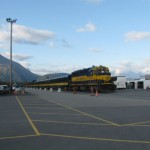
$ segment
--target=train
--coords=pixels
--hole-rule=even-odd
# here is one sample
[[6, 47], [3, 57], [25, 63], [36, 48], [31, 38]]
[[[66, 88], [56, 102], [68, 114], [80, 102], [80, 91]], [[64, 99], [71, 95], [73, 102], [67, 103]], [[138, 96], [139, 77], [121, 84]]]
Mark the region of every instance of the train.
[[103, 92], [115, 92], [116, 89], [116, 85], [114, 83], [114, 78], [112, 77], [108, 67], [106, 67], [101, 65], [99, 66], [94, 66], [87, 68], [82, 68], [84, 69], [77, 70], [65, 76], [55, 77], [47, 79], [48, 80], [38, 81], [32, 82], [27, 84], [26, 86], [30, 88], [47, 89], [47, 90], [52, 89], [57, 90], [58, 88], [65, 91], [91, 91], [91, 89], [94, 93], [94, 91]]

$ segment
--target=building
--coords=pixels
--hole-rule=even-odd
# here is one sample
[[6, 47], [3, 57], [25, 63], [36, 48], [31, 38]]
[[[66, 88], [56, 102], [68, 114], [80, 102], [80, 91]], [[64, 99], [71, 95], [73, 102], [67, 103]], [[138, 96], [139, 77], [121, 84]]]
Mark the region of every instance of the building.
[[138, 79], [127, 79], [126, 83], [127, 87], [127, 88], [132, 89], [146, 89], [144, 90], [149, 89], [150, 89], [150, 75], [146, 75], [144, 76], [143, 76]]

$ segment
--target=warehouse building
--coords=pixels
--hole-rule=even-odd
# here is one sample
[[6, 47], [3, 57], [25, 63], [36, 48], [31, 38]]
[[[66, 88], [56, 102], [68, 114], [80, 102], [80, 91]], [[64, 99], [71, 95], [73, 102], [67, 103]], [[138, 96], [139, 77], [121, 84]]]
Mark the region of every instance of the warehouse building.
[[138, 79], [127, 79], [126, 84], [127, 88], [132, 89], [146, 89], [144, 90], [150, 89], [150, 75], [146, 75], [144, 76], [143, 76]]

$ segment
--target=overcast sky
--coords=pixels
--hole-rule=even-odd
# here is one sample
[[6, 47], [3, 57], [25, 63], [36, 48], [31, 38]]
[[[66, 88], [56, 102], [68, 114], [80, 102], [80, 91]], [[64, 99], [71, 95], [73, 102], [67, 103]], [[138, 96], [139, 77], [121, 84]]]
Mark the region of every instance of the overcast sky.
[[141, 72], [145, 74], [150, 73], [150, 17], [150, 0], [0, 0], [0, 54], [9, 58], [10, 36], [10, 24], [6, 22], [6, 18], [17, 19], [17, 22], [13, 24], [13, 60], [18, 62], [35, 73], [42, 75], [57, 72], [65, 72], [70, 73], [74, 70], [89, 67], [93, 65], [103, 65], [109, 67], [112, 72], [116, 75], [123, 75], [127, 72]]

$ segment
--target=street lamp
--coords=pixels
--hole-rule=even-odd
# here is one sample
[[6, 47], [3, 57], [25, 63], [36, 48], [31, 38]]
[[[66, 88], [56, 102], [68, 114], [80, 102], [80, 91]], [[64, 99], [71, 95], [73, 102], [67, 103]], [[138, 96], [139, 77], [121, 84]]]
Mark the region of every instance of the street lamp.
[[12, 29], [13, 23], [16, 23], [17, 19], [12, 20], [11, 18], [6, 18], [6, 20], [9, 24], [10, 22], [11, 27], [10, 36], [10, 94], [12, 94]]

